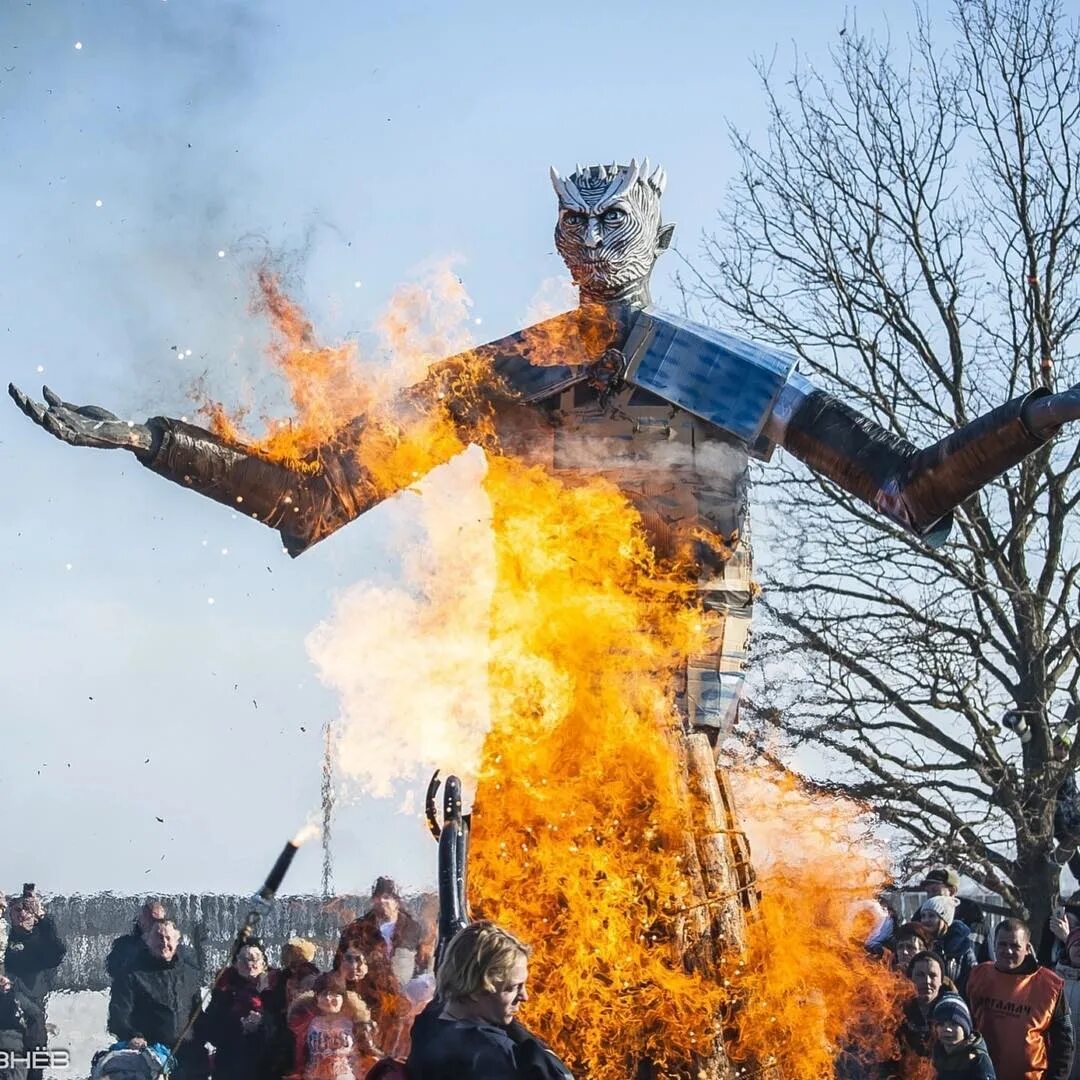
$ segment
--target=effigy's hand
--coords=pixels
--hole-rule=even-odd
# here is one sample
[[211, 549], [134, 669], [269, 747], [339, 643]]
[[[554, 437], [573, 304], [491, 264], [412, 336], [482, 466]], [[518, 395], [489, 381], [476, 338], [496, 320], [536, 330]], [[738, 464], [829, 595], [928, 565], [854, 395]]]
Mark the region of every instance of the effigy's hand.
[[64, 401], [47, 387], [43, 387], [44, 405], [32, 399], [13, 384], [9, 384], [8, 393], [23, 413], [55, 437], [72, 445], [108, 449], [127, 449], [137, 453], [150, 451], [153, 443], [152, 431], [146, 425], [120, 419], [111, 412], [96, 406], [77, 406]]
[[1024, 421], [1034, 434], [1043, 437], [1048, 437], [1054, 434], [1063, 424], [1080, 419], [1080, 384], [1063, 391], [1030, 401], [1025, 406], [1023, 416]]

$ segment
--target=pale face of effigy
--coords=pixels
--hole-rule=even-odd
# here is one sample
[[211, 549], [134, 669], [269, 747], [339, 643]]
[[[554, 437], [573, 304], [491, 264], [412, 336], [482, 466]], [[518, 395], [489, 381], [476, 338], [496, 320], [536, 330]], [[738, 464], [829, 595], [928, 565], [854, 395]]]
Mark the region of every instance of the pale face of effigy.
[[559, 219], [555, 232], [555, 244], [581, 291], [583, 302], [607, 302], [637, 297], [647, 302], [648, 280], [657, 257], [669, 245], [675, 226], [661, 224], [660, 198], [667, 180], [660, 166], [649, 176], [647, 159], [640, 168], [634, 160], [627, 166], [592, 166], [578, 169], [565, 180], [552, 168], [552, 181], [559, 199]]

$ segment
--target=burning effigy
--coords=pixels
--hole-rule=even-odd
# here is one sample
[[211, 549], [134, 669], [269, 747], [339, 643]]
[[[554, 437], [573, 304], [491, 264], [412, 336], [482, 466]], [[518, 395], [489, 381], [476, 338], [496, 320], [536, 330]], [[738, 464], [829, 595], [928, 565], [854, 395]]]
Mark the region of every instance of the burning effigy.
[[[456, 679], [453, 646], [483, 661], [480, 685], [442, 709], [448, 746], [467, 730], [475, 766], [469, 893], [472, 911], [532, 943], [536, 993], [528, 1017], [579, 1075], [597, 1078], [756, 1075], [812, 1080], [828, 1075], [841, 1052], [889, 1055], [886, 1018], [898, 992], [893, 976], [863, 955], [853, 910], [885, 878], [886, 864], [858, 832], [859, 809], [812, 800], [780, 778], [718, 769], [714, 751], [732, 722], [742, 693], [754, 586], [748, 535], [748, 463], [782, 448], [933, 546], [945, 541], [953, 507], [1040, 446], [1078, 410], [1071, 397], [1033, 390], [919, 451], [798, 374], [794, 358], [657, 310], [650, 301], [649, 278], [674, 229], [661, 220], [665, 171], [634, 162], [551, 173], [560, 209], [554, 238], [581, 296], [578, 307], [475, 349], [450, 335], [417, 344], [411, 335], [417, 295], [412, 293], [387, 324], [398, 362], [374, 377], [351, 346], [322, 347], [302, 311], [268, 270], [259, 275], [259, 296], [275, 330], [271, 354], [289, 386], [294, 415], [255, 436], [227, 407], [207, 402], [208, 428], [161, 416], [136, 425], [97, 407], [74, 407], [47, 389], [43, 406], [11, 386], [18, 407], [51, 434], [74, 445], [130, 449], [150, 470], [276, 529], [294, 556], [475, 445], [487, 453], [480, 482], [489, 515], [483, 557], [458, 556], [459, 576], [428, 585], [403, 634], [377, 630], [376, 664], [407, 637], [448, 642], [445, 685]], [[461, 580], [481, 573], [488, 579], [464, 611]], [[765, 836], [755, 876], [747, 833]]]

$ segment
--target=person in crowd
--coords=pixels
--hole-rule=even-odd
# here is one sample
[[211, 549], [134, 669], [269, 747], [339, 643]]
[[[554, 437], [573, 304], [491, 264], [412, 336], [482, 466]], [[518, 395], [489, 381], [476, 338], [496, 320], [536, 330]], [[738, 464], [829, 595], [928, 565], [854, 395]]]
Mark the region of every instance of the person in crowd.
[[367, 1007], [359, 996], [346, 988], [344, 979], [338, 972], [326, 972], [316, 979], [311, 990], [300, 995], [290, 1008], [287, 1021], [295, 1042], [293, 1077], [297, 1080], [363, 1080], [381, 1056], [373, 1042], [374, 1027]]
[[291, 1045], [285, 1021], [284, 977], [279, 971], [269, 968], [262, 943], [252, 938], [239, 949], [233, 962], [217, 979], [208, 1005], [196, 1022], [194, 1029], [196, 1041], [212, 1043], [214, 1050], [212, 1074], [214, 1080], [279, 1080], [291, 1063]]
[[146, 950], [135, 956], [111, 987], [108, 1014], [108, 1029], [133, 1049], [141, 1049], [153, 1043], [173, 1050], [178, 1061], [170, 1080], [201, 1080], [208, 1074], [208, 1062], [203, 1044], [196, 1040], [190, 1021], [201, 1006], [202, 973], [189, 947], [181, 944], [179, 930], [170, 919], [153, 924], [146, 936]]
[[893, 892], [882, 892], [872, 904], [878, 916], [874, 928], [866, 940], [864, 947], [870, 955], [880, 959], [893, 955], [895, 951], [895, 935], [903, 920], [895, 907]]
[[314, 942], [300, 937], [292, 937], [280, 948], [281, 970], [284, 981], [285, 999], [286, 1007], [290, 1006], [299, 994], [311, 989], [320, 972], [314, 961], [317, 949]]
[[[1056, 973], [1064, 980], [1062, 992], [1069, 1012], [1075, 1040], [1077, 1032], [1080, 1031], [1080, 928], [1070, 931], [1065, 944], [1065, 958], [1058, 962], [1055, 968]], [[1069, 1074], [1069, 1080], [1080, 1080], [1080, 1051], [1074, 1050], [1074, 1058], [1072, 1068]]]
[[941, 954], [946, 962], [946, 974], [963, 995], [965, 991], [967, 979], [976, 961], [970, 928], [956, 917], [958, 902], [955, 897], [943, 894], [929, 898], [919, 907], [914, 920], [927, 927], [934, 936], [933, 949]]
[[894, 935], [894, 949], [891, 966], [897, 971], [907, 972], [913, 959], [917, 954], [931, 949], [935, 940], [932, 931], [921, 923], [909, 922], [899, 925]]
[[345, 926], [341, 938], [358, 944], [368, 961], [374, 980], [381, 985], [391, 980], [399, 986], [410, 978], [431, 969], [433, 958], [433, 928], [424, 927], [403, 908], [399, 891], [393, 879], [381, 875], [374, 883], [369, 912]]
[[1052, 967], [1065, 958], [1066, 941], [1071, 931], [1080, 927], [1080, 889], [1055, 906], [1043, 927], [1036, 951], [1039, 961], [1045, 966]]
[[900, 1058], [886, 1074], [890, 1076], [902, 1077], [912, 1072], [912, 1060], [930, 1061], [933, 1035], [932, 1012], [939, 999], [946, 994], [956, 994], [956, 988], [946, 974], [946, 962], [938, 952], [926, 951], [917, 954], [909, 965], [907, 973], [913, 987], [913, 994], [903, 1006], [898, 1035]]
[[[35, 1048], [33, 1034], [42, 1024], [40, 1011], [31, 999], [9, 978], [0, 974], [0, 1050], [8, 1054], [20, 1056]], [[8, 1063], [0, 1065], [0, 1080], [28, 1080], [30, 1070], [27, 1064], [10, 1058]]]
[[429, 973], [433, 959], [433, 927], [424, 927], [403, 908], [399, 891], [391, 878], [380, 876], [373, 885], [370, 911], [344, 927], [337, 953], [341, 955], [350, 947], [360, 951], [369, 969], [360, 992], [376, 1016], [379, 1043], [387, 1054], [403, 1056], [407, 1052], [409, 1020], [418, 1004], [430, 999], [433, 980]]
[[[1074, 877], [1080, 880], [1080, 806], [1080, 794], [1075, 773], [1070, 770], [1065, 773], [1058, 791], [1054, 814], [1054, 837], [1058, 844], [1057, 848], [1048, 858], [1058, 866], [1068, 866]], [[1071, 748], [1071, 740], [1066, 733], [1056, 735], [1053, 746], [1054, 760], [1063, 761], [1068, 758]]]
[[[47, 1045], [46, 997], [51, 989], [54, 974], [68, 950], [60, 936], [52, 916], [48, 915], [39, 896], [31, 885], [26, 885], [20, 897], [8, 904], [8, 915], [10, 926], [3, 968], [6, 976], [13, 980], [35, 1007], [27, 1035], [28, 1047], [44, 1049]], [[29, 1073], [30, 1080], [39, 1080], [42, 1070], [32, 1069]]]
[[955, 897], [957, 901], [955, 917], [969, 928], [977, 962], [989, 959], [989, 954], [986, 938], [986, 924], [985, 913], [979, 904], [971, 898], [959, 896], [960, 879], [956, 870], [947, 866], [938, 866], [928, 871], [918, 887], [926, 893], [928, 898], [947, 896]]
[[542, 1041], [527, 1031], [515, 1018], [519, 1006], [527, 1000], [528, 946], [491, 922], [477, 922], [461, 930], [448, 945], [437, 975], [436, 997], [415, 1021], [406, 1069], [411, 1080], [516, 1080], [527, 1077], [537, 1080], [573, 1080], [568, 1069]]
[[934, 1032], [932, 1058], [937, 1080], [997, 1080], [997, 1075], [983, 1039], [975, 1030], [972, 1016], [964, 1000], [958, 994], [946, 993], [940, 996], [934, 1006], [931, 1015]]
[[123, 972], [134, 958], [145, 950], [145, 936], [154, 924], [167, 918], [166, 908], [159, 900], [147, 899], [140, 908], [137, 914], [131, 931], [118, 937], [113, 941], [105, 961], [106, 970], [111, 980], [115, 981]]
[[347, 990], [360, 996], [368, 1007], [373, 1021], [378, 1029], [381, 1019], [380, 1012], [382, 1005], [379, 993], [372, 978], [367, 960], [358, 942], [344, 937], [339, 943], [331, 969], [341, 975]]
[[1062, 978], [1052, 970], [1040, 966], [1031, 952], [1030, 929], [1021, 920], [1009, 918], [1002, 921], [996, 929], [994, 948], [996, 961], [979, 964], [972, 972], [968, 982], [968, 999], [976, 1026], [984, 1037], [999, 1077], [1004, 1080], [1068, 1080], [1074, 1056], [1074, 1036]]

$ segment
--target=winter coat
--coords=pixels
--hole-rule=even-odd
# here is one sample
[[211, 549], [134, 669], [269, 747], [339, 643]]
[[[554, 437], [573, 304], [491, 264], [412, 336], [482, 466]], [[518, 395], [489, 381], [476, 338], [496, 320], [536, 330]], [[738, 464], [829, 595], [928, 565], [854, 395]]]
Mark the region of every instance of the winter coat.
[[10, 928], [3, 968], [9, 977], [18, 979], [25, 993], [40, 1007], [44, 1008], [44, 1000], [52, 985], [53, 973], [66, 955], [67, 947], [60, 937], [52, 916], [46, 915], [35, 923], [32, 929], [28, 931], [15, 925]]
[[547, 1046], [516, 1021], [505, 1027], [481, 1021], [443, 1019], [443, 1003], [436, 999], [430, 1003], [417, 1018], [412, 1030], [412, 1045], [406, 1065], [410, 1080], [573, 1080], [571, 1073]]
[[1048, 968], [1041, 968], [1033, 957], [1029, 957], [1014, 971], [1001, 971], [992, 963], [979, 964], [972, 973], [968, 985], [968, 1002], [977, 1027], [982, 1033], [1003, 1080], [1068, 1080], [1073, 1060], [1074, 1040], [1071, 1018], [1063, 991], [1063, 980]]
[[290, 1075], [301, 1080], [334, 1080], [335, 1059], [348, 1058], [354, 1078], [360, 1080], [378, 1060], [382, 1053], [372, 1044], [370, 1012], [357, 993], [346, 990], [341, 1011], [338, 1015], [349, 1022], [338, 1034], [338, 1046], [323, 1046], [314, 1036], [320, 1016], [314, 991], [308, 991], [296, 998], [288, 1010], [287, 1022], [294, 1041], [293, 1070]]
[[312, 962], [306, 961], [294, 967], [283, 969], [281, 974], [284, 980], [284, 994], [287, 1009], [299, 995], [311, 989], [313, 983], [320, 973], [319, 968]]
[[[38, 1006], [15, 984], [10, 990], [0, 993], [0, 1050], [16, 1054], [23, 1054], [43, 1044], [45, 1036], [43, 1014]], [[0, 1080], [26, 1080], [29, 1070], [28, 1064], [14, 1064], [7, 1068], [0, 1068]]]
[[[243, 978], [234, 967], [228, 967], [215, 985], [209, 1003], [195, 1025], [196, 1041], [212, 1043], [215, 1049], [212, 1073], [214, 1080], [274, 1080], [283, 1075], [291, 1063], [291, 1044], [285, 1020], [284, 989], [280, 972], [271, 970], [258, 980]], [[242, 1020], [253, 1012], [261, 1017], [258, 1026], [247, 1030]]]
[[372, 910], [350, 923], [342, 930], [339, 951], [354, 943], [367, 959], [371, 975], [382, 989], [390, 989], [400, 993], [399, 979], [394, 975], [393, 962], [404, 953], [411, 954], [412, 968], [411, 975], [417, 975], [430, 968], [433, 956], [433, 938], [412, 915], [400, 908], [389, 947], [380, 931], [378, 919]]
[[117, 938], [113, 941], [105, 961], [105, 967], [110, 979], [115, 981], [134, 961], [146, 948], [141, 931], [136, 923], [132, 931]]
[[965, 995], [967, 980], [976, 963], [975, 947], [972, 932], [968, 925], [955, 918], [943, 937], [935, 942], [933, 948], [945, 961], [946, 975], [954, 983], [961, 995]]
[[[1080, 1032], [1080, 969], [1065, 964], [1059, 963], [1054, 970], [1064, 981], [1062, 994], [1069, 1012], [1074, 1033]], [[1068, 1080], [1080, 1080], [1080, 1052], [1075, 1052], [1072, 1067], [1068, 1075]]]
[[936, 1072], [936, 1080], [997, 1080], [997, 1076], [984, 1040], [979, 1034], [975, 1033], [954, 1049], [947, 1050], [938, 1042], [933, 1047], [932, 1059]]
[[[172, 959], [166, 962], [145, 949], [112, 985], [108, 1014], [108, 1029], [120, 1040], [126, 1041], [138, 1036], [150, 1043], [159, 1043], [170, 1048], [175, 1045], [193, 1013], [201, 1006], [202, 972], [191, 950], [181, 943]], [[205, 1077], [207, 1068], [205, 1052], [190, 1028], [177, 1054], [183, 1078]]]

